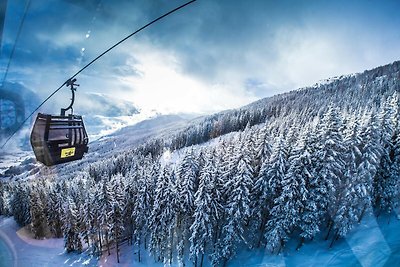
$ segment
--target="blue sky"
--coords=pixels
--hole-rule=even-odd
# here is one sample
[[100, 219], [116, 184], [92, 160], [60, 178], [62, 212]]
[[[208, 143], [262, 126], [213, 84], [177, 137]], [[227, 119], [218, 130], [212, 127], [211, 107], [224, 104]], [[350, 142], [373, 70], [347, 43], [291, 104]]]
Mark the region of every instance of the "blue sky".
[[[145, 30], [108, 54], [79, 76], [80, 86], [77, 105], [90, 105], [90, 98], [85, 96], [84, 92], [106, 93], [118, 98], [132, 101], [141, 108], [156, 109], [166, 113], [181, 112], [208, 113], [241, 106], [261, 98], [312, 84], [320, 80], [334, 76], [358, 72], [398, 60], [400, 55], [400, 1], [378, 1], [374, 0], [356, 1], [267, 1], [199, 0], [193, 4]], [[21, 83], [44, 98], [89, 61], [120, 39], [156, 17], [185, 2], [176, 0], [143, 0], [139, 1], [115, 0], [32, 0], [11, 66], [8, 80]], [[3, 72], [6, 64], [26, 2], [25, 0], [9, 0], [3, 36], [1, 67]], [[65, 105], [65, 98], [69, 98], [68, 90], [63, 90], [48, 105]]]

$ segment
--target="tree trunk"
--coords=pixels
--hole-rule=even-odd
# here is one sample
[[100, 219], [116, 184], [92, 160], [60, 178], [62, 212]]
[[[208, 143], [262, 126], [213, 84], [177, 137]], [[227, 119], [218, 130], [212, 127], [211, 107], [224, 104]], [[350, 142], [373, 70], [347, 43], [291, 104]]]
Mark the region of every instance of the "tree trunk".
[[107, 248], [108, 256], [110, 255], [109, 241], [108, 238], [108, 232], [106, 232], [105, 239]]
[[116, 247], [117, 259], [117, 263], [120, 263], [119, 256], [119, 250], [118, 237], [118, 233], [115, 234], [116, 240]]
[[365, 204], [360, 215], [359, 220], [358, 218], [358, 223], [360, 223], [365, 213], [366, 209], [366, 206], [368, 205]]
[[262, 239], [264, 235], [266, 220], [266, 216], [264, 216], [262, 222], [261, 226], [260, 227], [260, 233], [259, 238], [257, 244], [257, 248], [259, 248], [261, 244]]
[[119, 251], [118, 240], [118, 236], [117, 239], [115, 243], [115, 245], [117, 248], [117, 261], [119, 264]]
[[90, 243], [89, 234], [87, 234], [86, 237], [85, 237], [88, 248], [90, 247]]
[[225, 257], [223, 260], [223, 265], [221, 266], [226, 267], [227, 261], [227, 260]]
[[101, 236], [101, 232], [99, 229], [98, 235], [99, 239], [99, 243], [100, 247], [98, 248], [101, 250], [99, 250], [101, 254], [102, 248], [102, 241]]
[[201, 254], [200, 267], [204, 266], [203, 265], [204, 255], [204, 253]]
[[303, 244], [305, 239], [303, 238], [305, 237], [301, 237], [300, 241], [297, 247], [296, 246], [296, 251], [300, 250], [300, 248], [301, 248]]
[[141, 238], [139, 234], [138, 243], [138, 262], [141, 262]]
[[328, 232], [325, 238], [325, 240], [328, 240], [329, 236], [333, 226], [333, 223], [331, 219], [328, 224]]
[[332, 248], [334, 243], [339, 237], [338, 232], [340, 231], [338, 230], [337, 229], [334, 235], [330, 245], [329, 248]]
[[213, 238], [213, 244], [216, 244], [217, 242], [218, 237], [219, 227], [217, 223]]
[[381, 213], [381, 209], [379, 207], [376, 213], [376, 218], [378, 218], [379, 217]]
[[279, 255], [284, 245], [284, 243], [282, 239], [280, 241], [280, 245], [279, 249], [277, 253], [277, 255]]
[[174, 236], [172, 232], [172, 230], [170, 230], [171, 240], [170, 246], [169, 261], [170, 266], [172, 264], [172, 260], [173, 254], [172, 256], [173, 252]]

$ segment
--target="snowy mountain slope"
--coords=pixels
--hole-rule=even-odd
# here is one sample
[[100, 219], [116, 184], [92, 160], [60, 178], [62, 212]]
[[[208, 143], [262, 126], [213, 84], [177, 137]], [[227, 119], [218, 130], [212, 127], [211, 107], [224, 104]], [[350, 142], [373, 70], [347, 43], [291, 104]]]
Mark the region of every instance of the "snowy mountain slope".
[[[317, 84], [311, 87], [301, 88], [293, 91], [262, 99], [241, 108], [233, 110], [229, 110], [205, 117], [194, 122], [181, 132], [169, 140], [166, 145], [171, 146], [173, 149], [204, 142], [212, 138], [234, 131], [243, 130], [248, 123], [250, 126], [265, 122], [267, 120], [276, 121], [282, 127], [286, 127], [288, 122], [284, 120], [295, 113], [297, 122], [304, 124], [315, 118], [322, 115], [327, 110], [329, 103], [333, 103], [342, 110], [347, 110], [350, 112], [355, 112], [363, 109], [371, 111], [376, 109], [386, 97], [399, 90], [398, 80], [400, 75], [400, 61], [396, 61], [391, 64], [351, 75], [345, 75], [338, 78], [327, 80], [332, 82]], [[188, 135], [195, 136], [189, 140]]]
[[[89, 164], [103, 158], [112, 157], [120, 152], [133, 149], [134, 147], [142, 144], [151, 138], [161, 138], [168, 135], [172, 132], [177, 131], [187, 124], [190, 119], [193, 115], [154, 115], [144, 115], [149, 118], [130, 126], [125, 127], [109, 135], [103, 136], [97, 140], [93, 140], [89, 145], [89, 151], [81, 161], [52, 167], [53, 170], [57, 170], [60, 176], [68, 176], [75, 172], [79, 172]], [[48, 168], [40, 164], [32, 164], [33, 154], [20, 152], [19, 154], [1, 155], [0, 173], [0, 177], [12, 177], [15, 179], [21, 179], [46, 175]], [[73, 170], [71, 174], [71, 169]]]
[[[102, 116], [109, 117], [128, 116], [136, 114], [140, 112], [135, 103], [122, 99], [116, 98], [110, 95], [97, 93], [85, 93], [81, 96], [78, 97], [82, 98], [77, 103], [76, 109], [80, 110], [80, 113], [89, 115], [92, 113]], [[90, 103], [89, 105], [86, 103]]]
[[[168, 125], [171, 118], [167, 118], [165, 130], [146, 137], [139, 142], [134, 138], [126, 144], [127, 136], [136, 132], [140, 137], [151, 124], [143, 124], [124, 130], [104, 141], [104, 151], [100, 145], [94, 150], [105, 152], [90, 155], [80, 162], [41, 170], [28, 182], [14, 182], [0, 185], [0, 213], [13, 216], [20, 225], [30, 224], [37, 237], [43, 236], [43, 229], [47, 229], [56, 236], [66, 235], [65, 245], [68, 251], [80, 251], [83, 243], [90, 244], [93, 255], [115, 245], [115, 257], [121, 257], [118, 246], [130, 242], [139, 255], [150, 252], [154, 259], [165, 264], [191, 262], [196, 266], [210, 263], [217, 266], [240, 260], [243, 250], [262, 251], [266, 264], [275, 254], [284, 255], [295, 253], [292, 247], [302, 249], [312, 245], [322, 244], [323, 240], [334, 247], [350, 237], [356, 226], [372, 216], [386, 216], [393, 219], [399, 205], [400, 127], [399, 118], [400, 62], [395, 63], [362, 73], [334, 80], [330, 83], [302, 89], [262, 100], [240, 109], [223, 112], [191, 121]], [[358, 261], [363, 254], [358, 247], [354, 252]], [[389, 251], [388, 257], [396, 258], [397, 249]]]
[[107, 135], [125, 126], [134, 124], [138, 122], [154, 116], [155, 112], [148, 112], [140, 110], [134, 103], [126, 100], [116, 98], [110, 95], [95, 93], [85, 93], [79, 96], [79, 102], [76, 103], [74, 110], [79, 114], [83, 116], [85, 124], [90, 140], [95, 140], [102, 136]]
[[[40, 102], [37, 96], [33, 92], [23, 85], [16, 83], [6, 82], [0, 89], [0, 142], [4, 142], [4, 139], [10, 135], [19, 125], [23, 121], [25, 117], [29, 115], [31, 110], [35, 109]], [[23, 128], [11, 141], [10, 150], [21, 148], [26, 150], [29, 149], [29, 143], [26, 137], [27, 135], [27, 128]]]
[[100, 138], [91, 144], [91, 151], [96, 152], [100, 154], [112, 151], [114, 152], [128, 150], [146, 142], [149, 138], [163, 138], [163, 136], [167, 136], [172, 132], [177, 131], [181, 128], [186, 125], [189, 120], [183, 118], [177, 115], [157, 115], [151, 118], [141, 121], [134, 125], [125, 127], [109, 135]]

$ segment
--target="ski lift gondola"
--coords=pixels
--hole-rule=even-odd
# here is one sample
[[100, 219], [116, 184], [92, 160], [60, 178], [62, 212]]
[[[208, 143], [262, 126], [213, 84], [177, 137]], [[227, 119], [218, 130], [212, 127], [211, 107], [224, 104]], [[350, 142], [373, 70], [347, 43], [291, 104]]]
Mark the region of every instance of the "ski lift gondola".
[[[66, 81], [66, 85], [70, 87], [72, 94], [71, 103], [66, 109], [62, 108], [60, 116], [56, 115], [38, 113], [31, 133], [30, 140], [36, 159], [47, 166], [49, 166], [72, 161], [82, 159], [84, 153], [88, 152], [88, 143], [89, 141], [83, 121], [82, 116], [73, 114], [73, 105], [75, 97], [75, 92], [77, 84], [75, 84], [76, 79]], [[65, 115], [67, 110], [71, 110], [71, 114]]]
[[[88, 150], [88, 137], [81, 116], [71, 114], [66, 117], [65, 111], [69, 110], [73, 111], [72, 107], [74, 100], [74, 91], [76, 90], [74, 82], [76, 81], [75, 77], [113, 49], [133, 36], [155, 23], [177, 11], [195, 2], [197, 0], [191, 0], [173, 9], [151, 21], [125, 37], [97, 56], [78, 71], [52, 93], [35, 109], [30, 113], [8, 137], [0, 148], [2, 150], [11, 139], [36, 112], [45, 103], [65, 85], [70, 86], [72, 93], [72, 100], [69, 107], [61, 110], [60, 116], [38, 113], [35, 123], [32, 129], [30, 141], [37, 160], [48, 166], [81, 159]], [[18, 39], [30, 2], [29, 0], [17, 36]], [[8, 71], [8, 66], [3, 81], [5, 81]], [[11, 53], [9, 64], [12, 57]]]

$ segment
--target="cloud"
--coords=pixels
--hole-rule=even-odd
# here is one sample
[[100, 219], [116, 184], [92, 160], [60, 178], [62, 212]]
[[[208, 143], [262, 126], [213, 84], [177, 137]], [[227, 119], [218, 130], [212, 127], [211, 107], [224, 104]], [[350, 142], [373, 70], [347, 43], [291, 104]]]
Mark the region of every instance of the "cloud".
[[[195, 3], [152, 26], [113, 50], [79, 75], [78, 80], [81, 85], [78, 91], [84, 90], [90, 92], [107, 93], [111, 92], [120, 98], [133, 100], [139, 107], [160, 109], [165, 112], [214, 112], [219, 110], [238, 107], [257, 99], [311, 84], [328, 77], [360, 71], [397, 60], [400, 53], [399, 40], [400, 17], [395, 14], [400, 7], [398, 1], [387, 1], [383, 3], [308, 1], [252, 1], [251, 5], [247, 1], [203, 0]], [[9, 79], [22, 82], [44, 98], [74, 73], [114, 43], [151, 20], [185, 1], [134, 1], [120, 0], [117, 4], [106, 1], [89, 0], [81, 1], [72, 0], [71, 1], [33, 2], [10, 71]], [[7, 14], [4, 49], [10, 53], [15, 30], [22, 7], [13, 1]], [[69, 97], [69, 92], [63, 89], [48, 105], [62, 106]]]
[[208, 113], [230, 108], [233, 106], [238, 106], [243, 105], [256, 99], [251, 95], [243, 91], [236, 94], [232, 94], [232, 88], [224, 84], [210, 83], [197, 79], [185, 73], [179, 60], [173, 54], [147, 46], [146, 49], [142, 47], [136, 57], [136, 62], [131, 67], [141, 74], [134, 76], [121, 76], [118, 81], [126, 86], [124, 88], [130, 88], [131, 94], [128, 96], [134, 101], [140, 105], [149, 109], [155, 109], [167, 113], [176, 113], [180, 112], [197, 113]]

